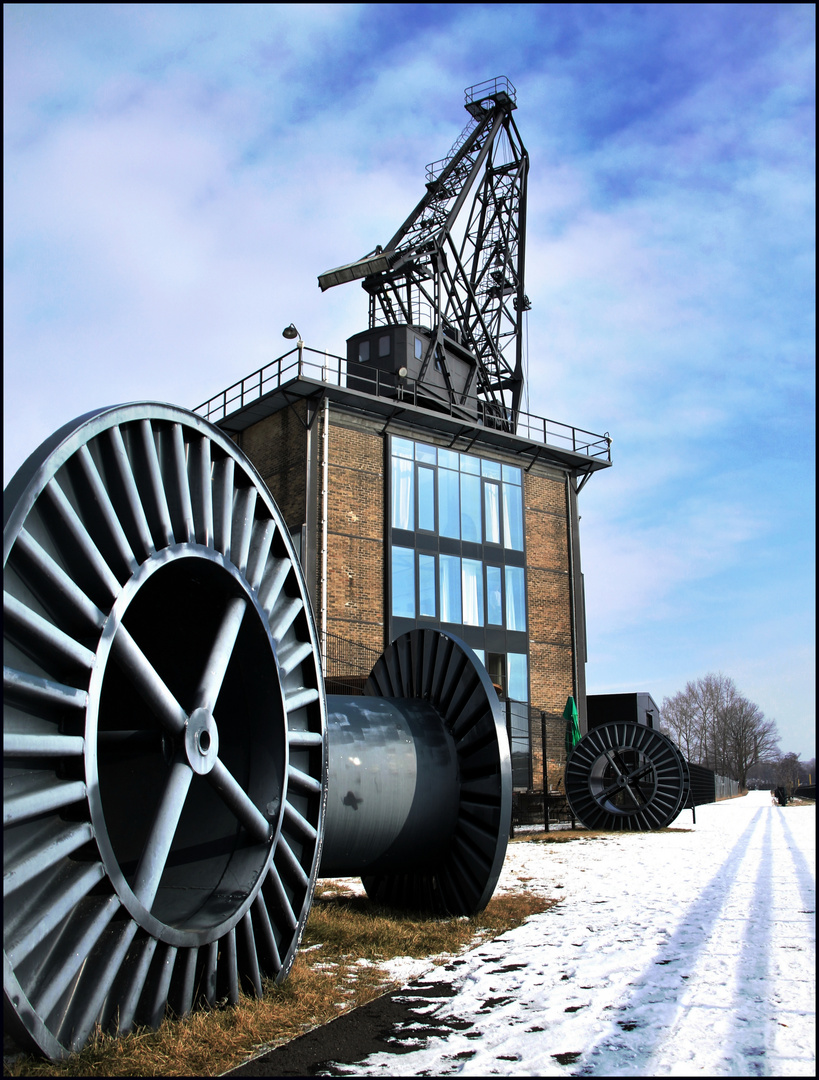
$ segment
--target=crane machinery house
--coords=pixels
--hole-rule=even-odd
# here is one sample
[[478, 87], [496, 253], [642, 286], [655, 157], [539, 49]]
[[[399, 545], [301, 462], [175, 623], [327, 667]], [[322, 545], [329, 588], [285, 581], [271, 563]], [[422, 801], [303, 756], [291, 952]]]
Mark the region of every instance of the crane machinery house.
[[523, 322], [530, 305], [524, 290], [526, 200], [528, 157], [515, 123], [516, 91], [505, 77], [466, 89], [467, 126], [445, 158], [428, 165], [423, 198], [391, 239], [362, 258], [318, 276], [321, 290], [359, 280], [368, 300], [368, 326], [348, 339], [345, 356], [309, 349], [293, 325], [284, 334], [298, 340], [293, 350], [196, 409], [236, 439], [268, 485], [296, 542], [319, 626], [328, 691], [350, 693], [360, 689], [374, 661], [394, 637], [414, 628], [443, 628], [473, 648], [500, 693], [510, 735], [515, 791], [544, 790], [544, 759], [565, 760], [563, 712], [569, 695], [576, 701], [581, 733], [587, 731], [584, 606], [577, 513], [577, 494], [592, 474], [611, 465], [609, 438], [521, 411], [524, 385]]

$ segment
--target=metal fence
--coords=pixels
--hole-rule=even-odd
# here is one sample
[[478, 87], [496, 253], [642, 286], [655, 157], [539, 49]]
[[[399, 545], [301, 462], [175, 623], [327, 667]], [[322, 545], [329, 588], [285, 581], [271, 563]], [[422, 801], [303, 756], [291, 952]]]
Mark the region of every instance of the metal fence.
[[[330, 386], [348, 389], [348, 361], [343, 357], [302, 346], [288, 352], [196, 407], [194, 411], [214, 424], [276, 391], [301, 378]], [[457, 404], [436, 401], [435, 410], [462, 419], [464, 411], [472, 411], [484, 427], [493, 427], [528, 440], [602, 461], [611, 462], [611, 438], [521, 411], [503, 416], [491, 414], [477, 398], [467, 398], [465, 402]], [[356, 365], [353, 382], [356, 391], [362, 391], [377, 398], [386, 398], [422, 408], [431, 407], [423, 385], [411, 378], [399, 378], [393, 373]]]
[[715, 800], [734, 797], [739, 794], [739, 784], [737, 780], [727, 777], [714, 774], [715, 792]]

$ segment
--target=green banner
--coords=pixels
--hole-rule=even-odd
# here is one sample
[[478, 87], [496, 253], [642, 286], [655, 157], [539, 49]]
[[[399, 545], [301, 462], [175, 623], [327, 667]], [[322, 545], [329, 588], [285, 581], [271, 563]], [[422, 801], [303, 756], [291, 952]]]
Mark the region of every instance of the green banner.
[[567, 757], [580, 740], [581, 736], [579, 726], [577, 708], [573, 697], [569, 696], [564, 709], [563, 716], [566, 721], [565, 741]]

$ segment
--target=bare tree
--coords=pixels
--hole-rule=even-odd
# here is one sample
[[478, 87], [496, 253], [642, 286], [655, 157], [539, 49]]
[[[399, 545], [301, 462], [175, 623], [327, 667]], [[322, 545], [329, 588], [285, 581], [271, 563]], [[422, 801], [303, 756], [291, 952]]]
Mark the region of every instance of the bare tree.
[[670, 698], [664, 698], [661, 710], [668, 733], [674, 737], [688, 760], [720, 772], [718, 765], [725, 752], [721, 718], [727, 705], [738, 693], [733, 681], [721, 673], [710, 673], [705, 676], [687, 683], [684, 690]]
[[778, 752], [778, 736], [775, 722], [765, 718], [759, 706], [738, 694], [725, 706], [722, 725], [726, 743], [726, 765], [731, 774], [737, 778], [741, 790], [747, 788], [747, 778], [749, 770], [760, 761]]
[[691, 697], [687, 691], [679, 692], [671, 698], [665, 698], [662, 703], [660, 730], [674, 740], [688, 761], [697, 761], [699, 756], [700, 738], [698, 718]]
[[781, 756], [776, 767], [776, 778], [779, 785], [785, 788], [787, 794], [791, 796], [800, 783], [801, 764], [798, 753], [789, 752]]
[[685, 689], [670, 698], [664, 698], [662, 706], [662, 729], [677, 742], [685, 757], [693, 763], [705, 766], [722, 775], [728, 775], [738, 780], [742, 789], [746, 786], [749, 770], [761, 761], [779, 759], [778, 736], [775, 721], [766, 719], [761, 709], [741, 694], [732, 679], [720, 672], [711, 673], [687, 683]]

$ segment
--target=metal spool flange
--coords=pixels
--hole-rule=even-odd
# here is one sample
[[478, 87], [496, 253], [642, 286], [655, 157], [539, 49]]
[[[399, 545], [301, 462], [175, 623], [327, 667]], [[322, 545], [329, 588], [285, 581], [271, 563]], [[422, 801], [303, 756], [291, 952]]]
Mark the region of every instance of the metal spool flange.
[[596, 726], [584, 736], [569, 755], [565, 772], [565, 789], [573, 814], [589, 828], [616, 831], [642, 831], [662, 828], [669, 824], [689, 802], [690, 782], [687, 763], [674, 743], [660, 732], [637, 723], [612, 722]]
[[158, 1026], [168, 1006], [183, 1015], [199, 1001], [237, 1000], [239, 988], [260, 994], [264, 977], [284, 978], [294, 958], [312, 900], [320, 852], [326, 783], [326, 719], [317, 638], [301, 572], [285, 523], [252, 465], [223, 433], [192, 413], [166, 405], [141, 403], [92, 412], [56, 432], [21, 468], [4, 493], [4, 998], [7, 1029], [21, 1044], [55, 1059], [83, 1046], [96, 1026], [125, 1033], [136, 1023]]
[[491, 897], [503, 865], [511, 820], [511, 761], [507, 735], [497, 696], [486, 671], [470, 648], [451, 634], [433, 629], [412, 631], [393, 641], [376, 664], [365, 687], [365, 693], [389, 699], [420, 699], [434, 710], [453, 743], [457, 762], [456, 804], [451, 838], [443, 855], [438, 855], [426, 866], [415, 866], [404, 872], [374, 873], [362, 877], [369, 897], [391, 905], [457, 915], [471, 915], [483, 909]]

